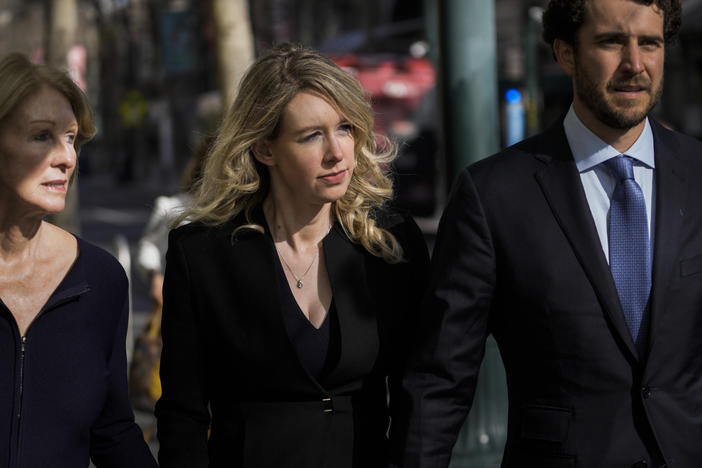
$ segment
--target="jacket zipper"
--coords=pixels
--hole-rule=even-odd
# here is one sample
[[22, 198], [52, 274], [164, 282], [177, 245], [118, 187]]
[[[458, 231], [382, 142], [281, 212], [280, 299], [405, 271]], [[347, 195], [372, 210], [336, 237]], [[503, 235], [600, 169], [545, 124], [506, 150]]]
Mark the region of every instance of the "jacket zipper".
[[21, 457], [21, 452], [20, 448], [21, 442], [21, 431], [23, 402], [24, 380], [24, 371], [27, 335], [21, 337], [20, 352], [19, 384], [18, 391], [18, 400], [17, 423], [17, 447], [16, 445], [17, 453], [16, 466], [20, 467]]
[[71, 296], [55, 303], [46, 308], [42, 308], [29, 325], [24, 336], [21, 337], [20, 356], [20, 365], [19, 388], [19, 407], [17, 416], [19, 421], [21, 422], [22, 410], [22, 399], [24, 387], [24, 364], [26, 348], [27, 336], [29, 331], [36, 321], [48, 310], [52, 309], [72, 300], [74, 296]]
[[53, 303], [47, 303], [47, 306], [41, 309], [37, 315], [29, 325], [24, 336], [21, 336], [20, 343], [19, 383], [18, 388], [17, 434], [17, 442], [16, 447], [17, 455], [14, 466], [21, 467], [21, 432], [23, 403], [25, 355], [26, 355], [27, 337], [29, 331], [39, 318], [48, 310], [53, 309], [73, 300], [77, 296], [89, 291], [88, 286], [76, 292]]
[[20, 364], [19, 394], [19, 407], [17, 417], [21, 422], [22, 410], [22, 402], [24, 382], [24, 365], [26, 346], [26, 336], [22, 336], [21, 339]]

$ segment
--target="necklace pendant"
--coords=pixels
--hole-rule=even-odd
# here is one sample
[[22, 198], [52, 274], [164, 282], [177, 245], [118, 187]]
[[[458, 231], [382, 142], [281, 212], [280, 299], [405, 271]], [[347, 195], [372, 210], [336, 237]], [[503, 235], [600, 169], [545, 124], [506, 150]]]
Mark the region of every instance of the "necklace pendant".
[[303, 288], [304, 285], [302, 280], [301, 279], [297, 281], [297, 288]]

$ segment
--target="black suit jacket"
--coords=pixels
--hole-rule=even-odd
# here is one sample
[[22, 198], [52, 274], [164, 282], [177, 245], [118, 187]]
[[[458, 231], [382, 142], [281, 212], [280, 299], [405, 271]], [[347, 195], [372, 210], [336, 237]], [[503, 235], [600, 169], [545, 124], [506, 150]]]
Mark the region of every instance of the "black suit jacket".
[[506, 368], [509, 401], [508, 434], [502, 467], [631, 467], [645, 460], [651, 466], [666, 461], [669, 468], [699, 468], [702, 464], [702, 143], [666, 129], [652, 121], [655, 145], [655, 226], [649, 355], [638, 356], [626, 323], [561, 121], [543, 133], [471, 166], [460, 174], [440, 225], [425, 312], [421, 353], [414, 359], [404, 383], [414, 402], [405, 458], [405, 467], [446, 467], [453, 444], [471, 404], [487, 335], [494, 334]]
[[[243, 215], [218, 227], [187, 225], [170, 232], [165, 275], [161, 372], [163, 394], [156, 407], [160, 445], [159, 460], [162, 467], [362, 467], [385, 466], [389, 442], [386, 435], [406, 357], [407, 339], [406, 327], [419, 304], [428, 267], [428, 255], [423, 236], [411, 218], [385, 212], [378, 215], [378, 223], [391, 231], [402, 245], [408, 261], [392, 265], [367, 253], [360, 245], [352, 244], [337, 224], [323, 242], [324, 253], [331, 282], [341, 337], [340, 361], [327, 377], [325, 389], [301, 365], [285, 328], [275, 267], [275, 248], [261, 211], [256, 209], [254, 221], [266, 228], [265, 235], [249, 229], [232, 236], [235, 228], [244, 223]], [[387, 405], [386, 376], [389, 382], [391, 407]]]

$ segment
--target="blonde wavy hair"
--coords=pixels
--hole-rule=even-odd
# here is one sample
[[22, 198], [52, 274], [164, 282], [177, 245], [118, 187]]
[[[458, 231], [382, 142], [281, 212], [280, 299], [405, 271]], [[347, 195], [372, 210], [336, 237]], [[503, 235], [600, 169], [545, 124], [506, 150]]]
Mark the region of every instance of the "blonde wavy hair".
[[220, 225], [243, 211], [249, 224], [245, 227], [263, 231], [262, 227], [254, 224], [250, 216], [252, 208], [262, 203], [268, 193], [270, 178], [267, 168], [256, 160], [253, 154], [253, 146], [258, 141], [275, 139], [279, 132], [283, 113], [288, 103], [301, 91], [310, 91], [326, 99], [351, 125], [354, 138], [355, 166], [349, 186], [344, 196], [333, 203], [333, 214], [351, 241], [361, 244], [370, 253], [390, 263], [403, 261], [403, 250], [393, 235], [376, 224], [373, 214], [391, 199], [393, 193], [392, 182], [389, 173], [390, 164], [396, 156], [396, 145], [383, 136], [377, 136], [373, 130], [373, 111], [363, 89], [356, 79], [341, 69], [329, 59], [312, 50], [292, 44], [283, 44], [269, 50], [250, 67], [242, 79], [237, 96], [223, 119], [205, 162], [201, 178], [195, 183], [193, 201], [173, 224], [177, 225], [184, 220], [211, 225]]

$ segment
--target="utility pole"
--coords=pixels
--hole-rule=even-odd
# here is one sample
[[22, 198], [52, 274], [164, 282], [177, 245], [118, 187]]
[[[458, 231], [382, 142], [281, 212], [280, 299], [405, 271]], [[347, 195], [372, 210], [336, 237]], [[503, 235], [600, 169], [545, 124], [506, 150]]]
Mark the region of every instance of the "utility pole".
[[531, 6], [528, 10], [526, 22], [526, 34], [524, 42], [525, 61], [526, 68], [525, 81], [526, 127], [526, 132], [527, 136], [532, 136], [540, 131], [540, 124], [539, 117], [541, 105], [541, 92], [539, 86], [539, 75], [538, 52], [540, 37], [543, 8], [536, 6]]
[[[69, 69], [67, 59], [69, 50], [76, 42], [76, 35], [78, 19], [77, 0], [49, 0], [47, 45], [46, 49], [48, 53], [47, 63], [53, 66], [65, 70]], [[71, 186], [66, 195], [66, 204], [63, 211], [50, 217], [51, 222], [75, 234], [80, 234], [79, 203], [77, 171], [75, 171]]]
[[216, 35], [219, 78], [223, 107], [226, 110], [235, 97], [237, 87], [244, 73], [253, 60], [254, 52], [253, 37], [249, 12], [248, 0], [212, 0], [212, 6]]
[[440, 76], [444, 106], [443, 111], [446, 137], [445, 150], [449, 166], [448, 172], [451, 182], [465, 166], [499, 150], [499, 130], [496, 59], [496, 32], [493, 0], [439, 0], [439, 22]]
[[[446, 188], [450, 188], [458, 173], [466, 166], [498, 151], [500, 147], [499, 136], [499, 108], [497, 86], [496, 32], [494, 0], [438, 0], [439, 78], [439, 91], [441, 96], [444, 152], [447, 168]], [[454, 448], [450, 468], [468, 467], [499, 468], [506, 439], [507, 399], [505, 372], [495, 340], [491, 336], [487, 342], [471, 411]]]

